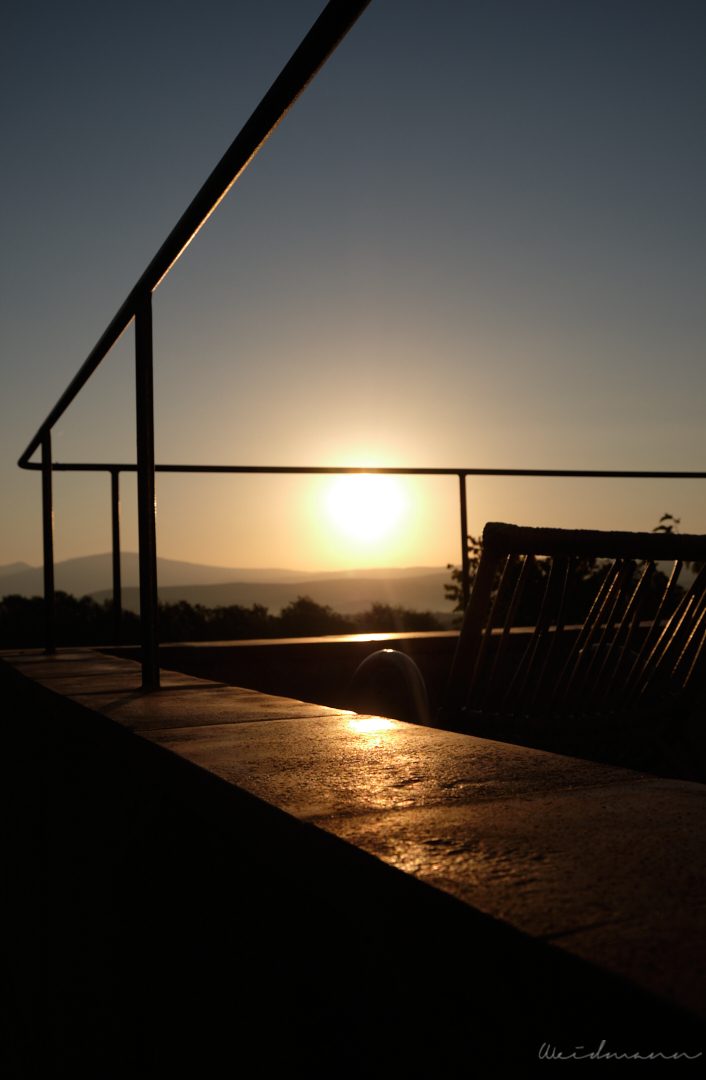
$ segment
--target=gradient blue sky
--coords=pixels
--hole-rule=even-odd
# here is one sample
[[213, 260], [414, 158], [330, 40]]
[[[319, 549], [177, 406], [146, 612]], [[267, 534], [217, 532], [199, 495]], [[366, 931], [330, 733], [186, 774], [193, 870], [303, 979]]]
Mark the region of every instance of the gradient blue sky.
[[[705, 469], [704, 252], [706, 6], [683, 0], [493, 0], [489, 2], [375, 0], [155, 294], [156, 454], [160, 462], [592, 468]], [[5, 164], [1, 175], [3, 228], [0, 562], [41, 562], [39, 479], [14, 464], [166, 235], [323, 7], [323, 0], [276, 0], [49, 4], [44, 1], [7, 12], [2, 66]], [[345, 537], [325, 513], [326, 480], [160, 477], [158, 485], [158, 546], [163, 556], [216, 564], [324, 569], [371, 565], [442, 565], [459, 557], [455, 480], [411, 481], [403, 487], [408, 506], [384, 542], [365, 545]], [[706, 482], [471, 480], [468, 487], [471, 530], [489, 520], [575, 527], [650, 529], [665, 510], [682, 517], [682, 531], [706, 532]], [[54, 431], [57, 460], [134, 460], [132, 334], [129, 330]], [[59, 475], [56, 481], [56, 559], [110, 549], [108, 479]], [[134, 480], [124, 481], [123, 546], [136, 549]]]

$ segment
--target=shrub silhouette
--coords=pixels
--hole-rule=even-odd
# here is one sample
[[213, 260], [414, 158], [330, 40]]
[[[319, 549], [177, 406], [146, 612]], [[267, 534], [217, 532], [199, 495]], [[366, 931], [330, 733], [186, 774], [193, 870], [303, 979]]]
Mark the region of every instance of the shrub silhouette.
[[[159, 641], [170, 642], [259, 639], [381, 632], [440, 629], [440, 625], [433, 614], [376, 603], [365, 613], [348, 617], [317, 603], [310, 597], [299, 597], [283, 609], [279, 616], [271, 615], [266, 607], [256, 604], [249, 608], [237, 605], [209, 607], [184, 601], [159, 604]], [[116, 645], [112, 600], [100, 604], [88, 595], [78, 599], [63, 592], [56, 592], [57, 643], [60, 647]], [[45, 643], [43, 598], [11, 595], [0, 600], [0, 648], [41, 648]], [[140, 617], [126, 609], [122, 614], [121, 644], [140, 644]]]

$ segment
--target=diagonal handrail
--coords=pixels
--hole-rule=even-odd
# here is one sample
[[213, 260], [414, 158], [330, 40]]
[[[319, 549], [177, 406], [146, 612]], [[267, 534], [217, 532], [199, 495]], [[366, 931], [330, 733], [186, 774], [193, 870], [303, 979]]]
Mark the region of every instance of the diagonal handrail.
[[40, 446], [43, 435], [53, 427], [133, 319], [141, 295], [153, 292], [262, 146], [369, 4], [371, 0], [331, 0], [205, 182], [146, 269], [70, 384], [41, 426], [17, 463], [23, 467]]
[[140, 571], [140, 606], [142, 621], [142, 671], [144, 689], [159, 689], [157, 618], [156, 527], [151, 295], [246, 167], [368, 5], [371, 0], [331, 0], [183, 214], [19, 460], [20, 467], [30, 467], [30, 457], [41, 446], [46, 637], [47, 653], [56, 652], [53, 562], [53, 526], [51, 430], [130, 323], [135, 320], [138, 504]]

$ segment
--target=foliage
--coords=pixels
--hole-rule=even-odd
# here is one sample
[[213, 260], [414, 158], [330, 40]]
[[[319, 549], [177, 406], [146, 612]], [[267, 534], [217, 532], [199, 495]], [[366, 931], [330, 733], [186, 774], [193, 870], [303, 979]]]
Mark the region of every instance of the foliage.
[[[440, 624], [433, 614], [375, 602], [368, 611], [355, 616], [345, 616], [306, 597], [300, 597], [284, 608], [279, 616], [271, 615], [266, 607], [256, 604], [249, 608], [237, 605], [209, 607], [184, 601], [159, 604], [159, 641], [166, 642], [237, 640], [440, 629]], [[57, 642], [59, 646], [95, 646], [115, 644], [116, 637], [111, 600], [99, 605], [90, 595], [79, 599], [62, 592], [56, 592]], [[12, 594], [0, 600], [0, 648], [40, 648], [45, 644], [44, 602], [41, 597], [27, 598]], [[122, 611], [122, 644], [140, 644], [140, 618], [134, 612]]]
[[[659, 524], [652, 530], [653, 532], [678, 533], [681, 520], [666, 512], [660, 519]], [[702, 569], [705, 563], [697, 561], [685, 561], [684, 566], [694, 573], [698, 573]]]
[[660, 532], [670, 534], [679, 532], [678, 526], [681, 522], [681, 520], [666, 512], [660, 519], [659, 524], [651, 531], [655, 533]]
[[333, 611], [330, 607], [317, 604], [309, 596], [299, 598], [288, 605], [282, 610], [278, 620], [278, 636], [286, 637], [303, 636], [314, 636], [353, 633], [351, 620]]
[[[444, 583], [445, 601], [455, 603], [454, 612], [460, 612], [464, 611], [462, 582], [463, 578], [462, 568], [447, 563], [447, 569], [451, 569], [451, 583]], [[469, 562], [469, 578], [471, 589], [475, 579], [479, 565], [482, 548], [482, 539], [468, 535], [467, 539]]]
[[397, 606], [374, 602], [369, 610], [354, 617], [358, 632], [376, 633], [397, 632], [430, 631], [442, 629], [441, 623], [430, 611], [420, 612]]
[[159, 640], [165, 642], [234, 640], [272, 637], [273, 617], [269, 615], [267, 607], [255, 604], [252, 608], [234, 605], [211, 608], [198, 604], [192, 605], [185, 601], [159, 604]]
[[[112, 600], [99, 604], [88, 595], [80, 599], [58, 590], [55, 595], [57, 631], [57, 645], [62, 646], [89, 646], [113, 642], [115, 637]], [[45, 643], [44, 600], [40, 597], [27, 598], [17, 595], [9, 595], [0, 600], [0, 648], [25, 648], [42, 647]], [[133, 612], [125, 611], [122, 616], [123, 640], [127, 643], [139, 643], [139, 619]]]

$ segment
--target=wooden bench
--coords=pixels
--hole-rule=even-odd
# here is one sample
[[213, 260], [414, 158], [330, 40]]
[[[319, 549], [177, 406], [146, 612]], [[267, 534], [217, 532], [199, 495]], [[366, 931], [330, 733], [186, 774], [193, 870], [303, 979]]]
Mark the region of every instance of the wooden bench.
[[[490, 522], [484, 529], [480, 563], [464, 619], [440, 716], [442, 724], [473, 733], [573, 753], [692, 779], [704, 779], [705, 756], [701, 754], [706, 706], [706, 565], [702, 567], [687, 589], [680, 587], [679, 578], [685, 563], [703, 564], [706, 559], [706, 536], [528, 528]], [[592, 581], [597, 592], [580, 622], [575, 621], [576, 600]], [[534, 630], [518, 634], [518, 612]], [[663, 561], [673, 564], [668, 578], [657, 567]]]

